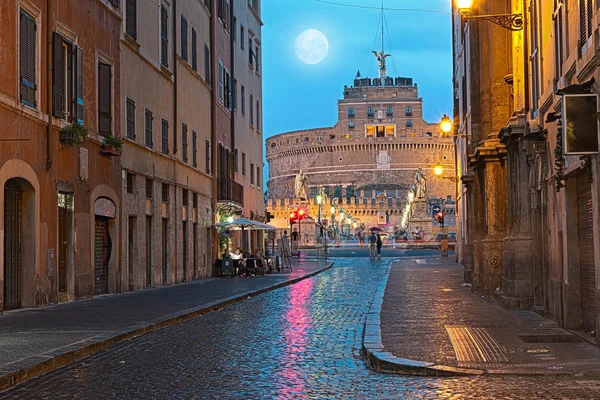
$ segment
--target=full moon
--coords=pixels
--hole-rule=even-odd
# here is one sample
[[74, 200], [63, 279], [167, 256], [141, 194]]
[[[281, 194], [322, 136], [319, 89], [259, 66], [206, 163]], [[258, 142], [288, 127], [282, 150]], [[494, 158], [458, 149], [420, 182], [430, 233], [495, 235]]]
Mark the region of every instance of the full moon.
[[307, 64], [317, 64], [324, 60], [328, 53], [329, 48], [328, 41], [325, 35], [319, 31], [314, 29], [309, 29], [304, 31], [296, 38], [295, 45], [295, 49], [298, 59]]

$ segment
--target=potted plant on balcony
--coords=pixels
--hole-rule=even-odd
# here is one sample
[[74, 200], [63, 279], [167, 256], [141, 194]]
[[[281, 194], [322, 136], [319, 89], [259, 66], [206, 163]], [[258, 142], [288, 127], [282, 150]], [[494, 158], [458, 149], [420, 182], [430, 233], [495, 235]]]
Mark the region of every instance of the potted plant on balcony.
[[109, 137], [104, 137], [103, 142], [101, 145], [101, 153], [110, 156], [121, 156], [122, 146], [122, 139], [118, 137], [112, 136], [107, 136]]
[[88, 134], [89, 129], [83, 126], [76, 121], [61, 129], [59, 133], [59, 140], [65, 144], [69, 146], [79, 145], [83, 143], [84, 139]]

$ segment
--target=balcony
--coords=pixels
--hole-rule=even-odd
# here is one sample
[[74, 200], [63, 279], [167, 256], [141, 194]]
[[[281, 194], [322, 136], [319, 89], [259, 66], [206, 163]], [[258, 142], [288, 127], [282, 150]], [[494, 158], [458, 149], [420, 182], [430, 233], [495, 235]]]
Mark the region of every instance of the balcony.
[[242, 207], [243, 207], [244, 203], [244, 189], [242, 185], [236, 182], [230, 178], [218, 178], [217, 183], [217, 201], [224, 203], [233, 203]]

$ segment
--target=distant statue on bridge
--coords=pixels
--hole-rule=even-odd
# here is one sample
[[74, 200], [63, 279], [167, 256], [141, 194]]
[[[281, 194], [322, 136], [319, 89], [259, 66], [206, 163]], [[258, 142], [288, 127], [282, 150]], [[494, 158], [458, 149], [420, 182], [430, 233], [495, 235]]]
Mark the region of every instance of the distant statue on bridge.
[[307, 177], [303, 174], [301, 168], [296, 176], [295, 181], [295, 190], [296, 198], [301, 201], [307, 201]]
[[425, 175], [423, 171], [422, 172], [422, 167], [419, 167], [419, 168], [415, 176], [415, 182], [416, 190], [415, 197], [418, 199], [422, 199], [426, 197], [427, 191], [427, 180]]

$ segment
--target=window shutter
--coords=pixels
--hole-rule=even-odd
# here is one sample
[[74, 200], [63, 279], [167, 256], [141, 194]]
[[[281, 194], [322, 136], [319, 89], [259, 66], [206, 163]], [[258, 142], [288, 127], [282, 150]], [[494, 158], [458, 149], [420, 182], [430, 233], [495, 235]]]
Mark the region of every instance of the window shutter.
[[76, 96], [75, 103], [76, 101], [75, 108], [77, 122], [81, 125], [85, 124], [84, 123], [84, 53], [82, 47], [76, 47], [75, 52], [75, 69], [76, 73], [75, 84], [75, 92]]
[[54, 117], [64, 119], [64, 69], [63, 46], [63, 39], [61, 35], [55, 32], [54, 31], [53, 38], [53, 101]]
[[137, 39], [137, 0], [126, 0], [126, 33], [134, 39]]
[[587, 2], [587, 38], [591, 37], [592, 36], [593, 6], [593, 1], [591, 0], [586, 0]]
[[187, 62], [188, 60], [188, 50], [187, 25], [187, 21], [182, 15], [181, 20], [181, 56], [183, 60]]
[[163, 6], [161, 6], [161, 64], [168, 67], [168, 16], [167, 9]]
[[111, 94], [111, 66], [103, 63], [99, 63], [98, 94], [99, 125], [99, 134], [103, 136], [111, 136], [112, 114], [111, 109], [112, 103]]
[[197, 43], [197, 34], [196, 29], [192, 28], [191, 38], [192, 44], [192, 66], [193, 70], [197, 72], [198, 68], [198, 64]]
[[36, 24], [34, 19], [21, 9], [20, 20], [20, 84], [21, 102], [30, 106], [37, 107], [36, 96], [37, 87], [36, 82]]
[[580, 20], [580, 44], [582, 47], [585, 43], [587, 39], [587, 34], [586, 13], [586, 0], [580, 0], [580, 8], [579, 12]]
[[211, 85], [211, 67], [210, 69], [211, 62], [210, 51], [208, 47], [209, 46], [205, 44], [204, 59], [205, 57], [205, 80], [208, 85]]

